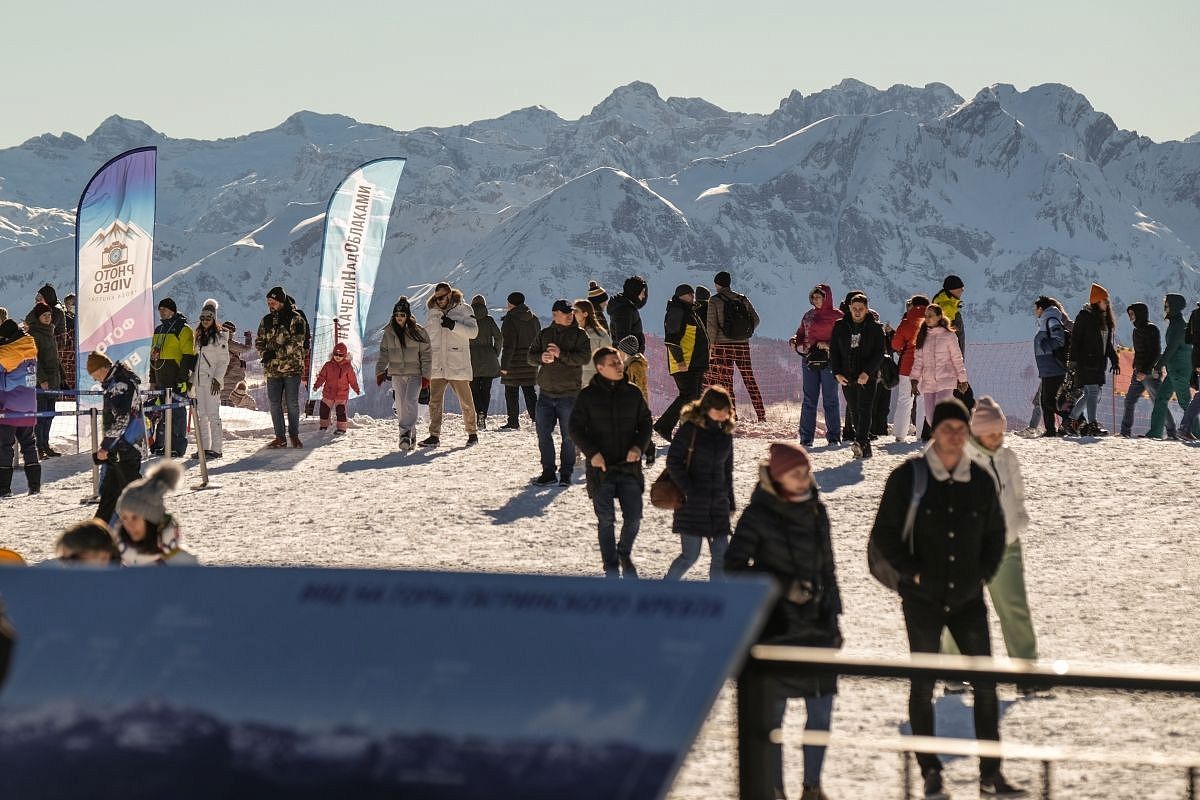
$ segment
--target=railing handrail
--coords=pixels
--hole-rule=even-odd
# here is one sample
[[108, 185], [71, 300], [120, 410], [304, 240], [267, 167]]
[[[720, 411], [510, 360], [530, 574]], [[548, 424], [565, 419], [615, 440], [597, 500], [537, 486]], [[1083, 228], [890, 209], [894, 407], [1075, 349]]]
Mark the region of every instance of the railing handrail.
[[1200, 693], [1200, 670], [1154, 665], [1129, 664], [1121, 668], [1069, 663], [1063, 660], [1046, 662], [996, 657], [978, 657], [915, 653], [901, 659], [850, 657], [828, 648], [814, 648], [773, 645], [754, 645], [749, 654], [758, 668], [771, 672], [781, 671], [793, 674], [799, 671], [856, 676], [907, 679], [919, 677], [970, 681], [974, 678], [1042, 687], [1053, 686]]

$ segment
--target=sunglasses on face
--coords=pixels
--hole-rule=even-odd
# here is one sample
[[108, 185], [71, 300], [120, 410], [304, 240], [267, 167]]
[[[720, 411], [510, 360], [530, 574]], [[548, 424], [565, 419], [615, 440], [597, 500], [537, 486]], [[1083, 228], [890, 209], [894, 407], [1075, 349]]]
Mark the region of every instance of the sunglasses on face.
[[344, 358], [344, 356], [340, 354], [333, 354], [332, 358], [336, 359], [340, 359]]

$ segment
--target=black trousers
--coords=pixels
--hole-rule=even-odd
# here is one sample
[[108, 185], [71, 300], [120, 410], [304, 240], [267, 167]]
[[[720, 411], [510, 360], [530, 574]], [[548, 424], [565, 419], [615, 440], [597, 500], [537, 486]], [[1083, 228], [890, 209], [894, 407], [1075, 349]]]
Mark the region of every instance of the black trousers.
[[14, 468], [16, 463], [16, 451], [19, 444], [23, 461], [26, 467], [39, 464], [39, 455], [34, 427], [7, 425], [0, 425], [0, 468]]
[[704, 377], [704, 371], [690, 371], [676, 373], [672, 376], [677, 386], [677, 396], [657, 420], [654, 424], [655, 430], [666, 439], [670, 439], [677, 423], [683, 407], [686, 403], [699, 399]]
[[861, 385], [854, 381], [847, 384], [843, 389], [847, 404], [846, 409], [847, 424], [853, 427], [853, 438], [862, 445], [869, 446], [876, 384], [872, 379], [865, 385]]
[[892, 390], [887, 388], [881, 383], [876, 383], [876, 389], [873, 400], [872, 433], [879, 436], [887, 435], [892, 394]]
[[133, 450], [122, 453], [120, 461], [109, 460], [101, 464], [102, 475], [100, 487], [100, 498], [95, 517], [105, 524], [109, 524], [115, 511], [118, 498], [127, 485], [140, 477], [141, 456]]
[[[981, 591], [969, 603], [948, 613], [944, 607], [905, 599], [902, 607], [911, 653], [939, 653], [943, 628], [948, 628], [964, 656], [991, 656], [991, 650], [986, 608]], [[999, 711], [995, 683], [977, 681], [973, 684], [975, 737], [980, 740], [999, 741]], [[936, 680], [920, 679], [910, 683], [909, 714], [913, 736], [935, 736], [935, 727], [932, 697]], [[917, 759], [923, 773], [931, 769], [941, 770], [942, 764], [935, 753], [917, 753]], [[980, 758], [980, 774], [986, 777], [995, 773], [1000, 767], [1000, 759]]]
[[520, 397], [523, 392], [527, 414], [531, 422], [535, 420], [535, 412], [537, 400], [536, 389], [535, 385], [521, 386], [504, 385], [505, 392], [507, 423], [511, 426], [517, 426], [519, 422], [519, 409]]
[[1057, 422], [1057, 394], [1065, 379], [1065, 375], [1041, 378], [1040, 402], [1045, 430], [1049, 433], [1055, 433]]
[[490, 405], [491, 393], [492, 385], [495, 379], [494, 377], [474, 377], [471, 382], [471, 389], [475, 410], [478, 415], [487, 416]]

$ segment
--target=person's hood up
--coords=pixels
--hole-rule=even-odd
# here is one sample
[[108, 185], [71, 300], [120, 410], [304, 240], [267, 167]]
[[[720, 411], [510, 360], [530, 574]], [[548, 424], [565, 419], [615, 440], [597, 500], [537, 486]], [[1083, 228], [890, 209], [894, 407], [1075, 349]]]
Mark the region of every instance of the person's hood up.
[[1165, 295], [1165, 301], [1169, 311], [1169, 316], [1182, 316], [1182, 313], [1186, 307], [1186, 301], [1183, 295], [1171, 293]]
[[57, 294], [54, 288], [47, 284], [40, 288], [38, 292], [43, 298], [47, 305], [54, 307], [58, 304], [58, 299]]
[[1146, 303], [1137, 302], [1132, 304], [1128, 307], [1128, 311], [1132, 313], [1134, 317], [1133, 326], [1139, 328], [1149, 324], [1149, 309]]
[[339, 342], [334, 345], [331, 354], [331, 356], [339, 355], [344, 357], [348, 355], [348, 348], [344, 342]]
[[486, 299], [483, 295], [475, 295], [471, 301], [472, 312], [476, 319], [482, 322], [489, 314]]
[[649, 289], [646, 282], [641, 276], [634, 276], [625, 280], [622, 292], [623, 296], [631, 302], [638, 309], [643, 308], [648, 299], [649, 295], [647, 290], [647, 299], [642, 299], [640, 296], [643, 291]]
[[820, 291], [823, 295], [823, 301], [819, 310], [824, 311], [833, 310], [835, 307], [833, 303], [832, 291], [830, 285], [826, 284], [817, 284], [810, 292], [810, 298], [812, 291]]

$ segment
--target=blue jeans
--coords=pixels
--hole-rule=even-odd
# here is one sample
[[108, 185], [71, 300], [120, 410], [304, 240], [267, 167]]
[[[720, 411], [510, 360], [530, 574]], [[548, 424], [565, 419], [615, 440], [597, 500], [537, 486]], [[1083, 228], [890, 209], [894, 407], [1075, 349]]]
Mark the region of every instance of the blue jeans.
[[275, 436], [283, 439], [285, 435], [283, 405], [286, 400], [287, 412], [287, 431], [291, 436], [298, 437], [299, 433], [299, 396], [300, 376], [287, 376], [279, 378], [267, 378], [268, 397]]
[[[1144, 392], [1153, 402], [1162, 383], [1148, 372], [1144, 380], [1138, 380], [1135, 373], [1130, 382], [1125, 398], [1124, 409], [1119, 433], [1124, 436], [1132, 436], [1132, 427], [1135, 408]], [[1169, 412], [1166, 416], [1166, 430], [1169, 436], [1174, 436], [1175, 424]]]
[[[161, 450], [166, 454], [166, 414], [171, 413], [172, 429], [172, 440], [170, 444], [170, 455], [184, 454], [187, 446], [187, 411], [186, 406], [159, 413], [155, 429], [155, 450]], [[162, 404], [169, 404], [187, 399], [182, 395], [174, 392], [169, 392], [162, 397]]]
[[718, 581], [723, 580], [723, 560], [728, 544], [728, 537], [724, 535], [709, 537], [696, 536], [680, 534], [681, 546], [681, 554], [674, 559], [663, 580], [679, 580], [699, 558], [701, 547], [701, 542], [707, 540], [711, 557], [709, 572], [709, 581]]
[[543, 475], [553, 475], [556, 471], [553, 431], [557, 423], [559, 429], [561, 441], [559, 456], [560, 477], [567, 478], [571, 476], [576, 458], [575, 446], [569, 435], [569, 422], [575, 399], [575, 395], [564, 397], [552, 397], [541, 391], [537, 397], [535, 423]]
[[[625, 472], [617, 472], [603, 477], [594, 491], [593, 506], [598, 522], [598, 537], [603, 568], [608, 577], [619, 577], [619, 556], [628, 558], [639, 530], [643, 512], [643, 481], [641, 476]], [[615, 540], [615, 520], [614, 498], [620, 505], [622, 516], [622, 527], [619, 541]]]
[[799, 432], [801, 443], [809, 447], [813, 443], [816, 427], [818, 396], [821, 399], [825, 413], [826, 439], [830, 444], [841, 440], [841, 426], [838, 384], [830, 369], [812, 370], [805, 365], [802, 369], [803, 400]]
[[[806, 709], [805, 731], [830, 731], [832, 715], [835, 695], [830, 694], [804, 698]], [[825, 746], [803, 745], [803, 763], [804, 767], [803, 786], [807, 788], [819, 786], [826, 750]], [[771, 699], [770, 717], [768, 723], [772, 729], [782, 729], [787, 703], [787, 696], [777, 697]], [[772, 742], [772, 771], [776, 788], [781, 791], [784, 787], [783, 778], [783, 759], [782, 744]]]
[[1084, 393], [1076, 403], [1070, 414], [1072, 419], [1078, 419], [1085, 417], [1090, 422], [1097, 423], [1097, 412], [1101, 385], [1088, 384], [1083, 386]]

